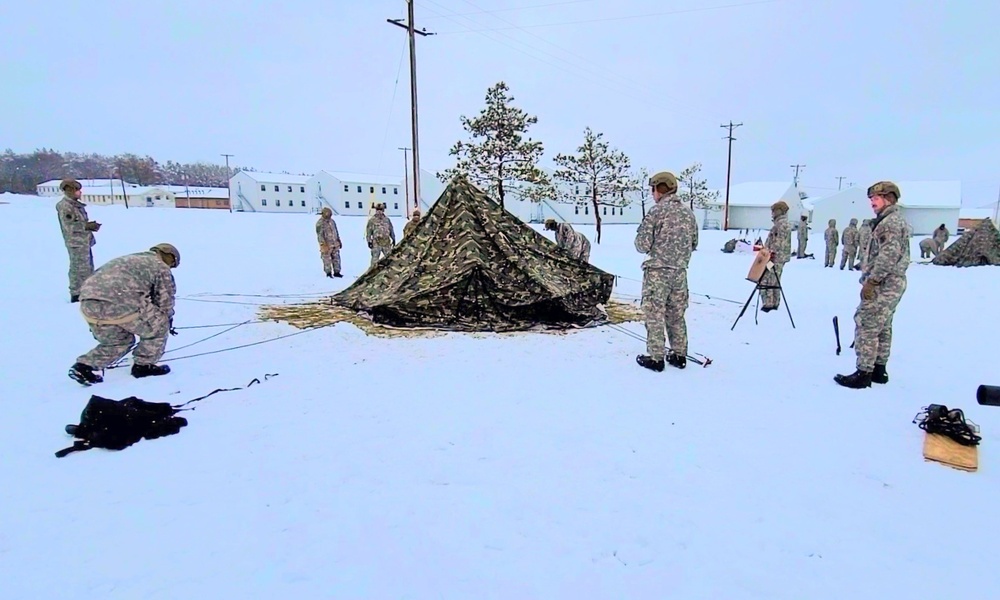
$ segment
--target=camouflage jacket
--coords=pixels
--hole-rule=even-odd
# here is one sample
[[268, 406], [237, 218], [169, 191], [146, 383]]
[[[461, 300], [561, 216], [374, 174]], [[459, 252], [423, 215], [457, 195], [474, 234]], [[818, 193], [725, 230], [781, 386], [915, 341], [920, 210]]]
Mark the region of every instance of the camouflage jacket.
[[366, 228], [366, 241], [370, 244], [384, 245], [395, 244], [395, 235], [393, 226], [391, 222], [383, 213], [378, 213], [369, 219]]
[[859, 249], [863, 252], [867, 253], [870, 244], [871, 236], [871, 226], [870, 222], [867, 224], [862, 224], [859, 228], [858, 232], [859, 242]]
[[843, 232], [841, 241], [846, 246], [852, 247], [858, 245], [859, 232], [856, 226], [848, 225]]
[[86, 225], [89, 220], [84, 204], [74, 199], [65, 196], [55, 205], [58, 216], [64, 241], [67, 247], [88, 248], [95, 244], [93, 232], [87, 230]]
[[877, 284], [883, 283], [886, 278], [893, 277], [905, 278], [905, 274], [910, 262], [910, 228], [903, 218], [898, 205], [888, 205], [875, 220], [870, 243], [868, 259], [863, 272], [861, 282], [870, 279]]
[[772, 255], [771, 260], [776, 264], [783, 264], [789, 262], [791, 251], [791, 227], [788, 220], [787, 213], [774, 217], [772, 225], [766, 241], [764, 245], [771, 251]]
[[556, 227], [555, 236], [557, 246], [566, 250], [573, 256], [579, 256], [587, 242], [586, 238], [580, 233], [575, 231], [573, 227], [568, 223], [558, 223]]
[[341, 248], [341, 242], [336, 223], [332, 218], [326, 219], [320, 217], [316, 224], [316, 228], [317, 240], [319, 244], [326, 244], [332, 249], [337, 249]]
[[947, 242], [950, 234], [946, 227], [945, 229], [937, 228], [934, 232], [932, 236], [934, 240], [938, 243], [938, 248], [943, 248]]
[[836, 228], [831, 226], [826, 229], [824, 237], [827, 245], [830, 246], [837, 246], [839, 242], [839, 236], [838, 232]]
[[403, 236], [406, 237], [416, 228], [420, 221], [419, 219], [411, 219], [404, 225]]
[[176, 288], [172, 272], [154, 250], [116, 257], [103, 265], [86, 280], [81, 288], [80, 299], [103, 301], [116, 306], [120, 309], [104, 316], [108, 318], [115, 318], [143, 311], [152, 304], [168, 318], [173, 318]]
[[692, 252], [697, 249], [699, 238], [697, 223], [693, 212], [677, 195], [663, 196], [643, 219], [638, 228], [634, 243], [636, 250], [650, 257], [642, 263], [642, 269], [657, 268], [687, 269]]

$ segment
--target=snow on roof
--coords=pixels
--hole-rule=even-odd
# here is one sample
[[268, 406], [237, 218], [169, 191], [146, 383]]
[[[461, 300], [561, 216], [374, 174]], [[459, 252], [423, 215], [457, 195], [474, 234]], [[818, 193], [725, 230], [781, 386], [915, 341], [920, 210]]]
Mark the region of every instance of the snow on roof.
[[227, 188], [193, 186], [171, 185], [159, 186], [163, 189], [169, 191], [179, 198], [212, 198], [221, 199], [229, 197], [229, 192]]
[[244, 174], [261, 183], [290, 184], [303, 184], [307, 183], [311, 176], [303, 175], [295, 175], [280, 173], [276, 173], [249, 171], [240, 171]]
[[959, 214], [959, 219], [984, 219], [988, 218], [992, 219], [994, 215], [994, 210], [991, 208], [961, 208]]
[[902, 207], [923, 208], [950, 208], [959, 209], [961, 205], [961, 181], [899, 181], [895, 183], [900, 187], [901, 197], [899, 203]]
[[323, 172], [344, 183], [366, 184], [379, 185], [403, 185], [403, 177], [384, 175], [346, 172], [323, 170]]
[[[786, 182], [746, 182], [730, 186], [729, 206], [763, 207], [771, 205], [779, 200], [784, 198], [793, 184]], [[721, 205], [725, 203], [725, 189], [721, 189], [716, 204]]]
[[[78, 179], [78, 180], [84, 188], [91, 187], [102, 187], [109, 188], [113, 183], [119, 190], [121, 187], [121, 180], [116, 178], [117, 179]], [[48, 187], [53, 186], [57, 187], [61, 183], [62, 179], [55, 179], [47, 181], [38, 184], [38, 186], [44, 186]], [[125, 181], [125, 188], [131, 188], [140, 187], [136, 184]]]

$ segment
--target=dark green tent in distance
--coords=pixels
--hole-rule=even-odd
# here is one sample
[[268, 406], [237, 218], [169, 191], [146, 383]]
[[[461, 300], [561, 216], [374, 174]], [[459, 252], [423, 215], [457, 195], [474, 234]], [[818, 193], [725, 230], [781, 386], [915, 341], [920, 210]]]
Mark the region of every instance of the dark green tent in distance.
[[611, 296], [615, 276], [573, 257], [499, 205], [464, 178], [453, 179], [416, 228], [399, 242], [392, 252], [359, 277], [353, 285], [332, 297], [333, 303], [364, 314], [375, 323], [391, 327], [422, 328], [472, 332], [505, 332], [538, 329], [564, 329], [599, 325], [608, 319], [603, 307]]
[[964, 232], [962, 236], [935, 257], [931, 262], [936, 265], [966, 267], [977, 266], [1000, 265], [1000, 232], [990, 219], [985, 219], [975, 227]]

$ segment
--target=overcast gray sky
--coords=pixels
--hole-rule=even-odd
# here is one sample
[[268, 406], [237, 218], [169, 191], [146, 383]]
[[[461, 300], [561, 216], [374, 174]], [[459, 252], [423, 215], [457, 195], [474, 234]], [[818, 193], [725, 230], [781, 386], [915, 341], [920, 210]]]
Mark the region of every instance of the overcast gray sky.
[[[417, 25], [439, 34], [417, 40], [422, 166], [432, 171], [450, 166], [449, 147], [464, 136], [458, 116], [477, 114], [488, 86], [506, 80], [518, 105], [540, 118], [531, 133], [546, 144], [546, 165], [557, 152], [574, 152], [587, 125], [603, 133], [639, 166], [676, 171], [699, 160], [712, 187], [725, 185], [726, 157], [723, 122], [743, 122], [735, 132], [732, 181], [792, 180], [791, 164], [805, 164], [800, 181], [813, 196], [837, 189], [837, 175], [864, 186], [878, 179], [961, 179], [966, 206], [996, 201], [1000, 184], [1000, 35], [1000, 3], [971, 0], [562, 0], [416, 0]], [[161, 160], [221, 162], [220, 152], [235, 153], [234, 164], [307, 173], [320, 169], [402, 174], [402, 146], [409, 146], [409, 84], [404, 32], [385, 19], [405, 17], [405, 0], [49, 1], [0, 3], [0, 148], [147, 153]]]

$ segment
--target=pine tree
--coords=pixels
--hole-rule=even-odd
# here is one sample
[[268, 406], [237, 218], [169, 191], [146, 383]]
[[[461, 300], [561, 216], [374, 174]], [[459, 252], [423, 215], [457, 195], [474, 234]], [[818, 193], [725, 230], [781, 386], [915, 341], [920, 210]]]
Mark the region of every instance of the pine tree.
[[688, 202], [690, 208], [705, 208], [714, 203], [718, 198], [720, 194], [718, 190], [708, 190], [707, 181], [698, 177], [698, 175], [702, 167], [701, 163], [696, 162], [682, 171], [678, 177], [678, 195], [683, 201]]
[[471, 138], [467, 141], [459, 141], [449, 150], [449, 155], [458, 157], [457, 165], [436, 175], [445, 184], [456, 176], [463, 176], [498, 200], [502, 207], [507, 196], [536, 199], [555, 195], [548, 177], [536, 166], [544, 151], [542, 142], [526, 138], [528, 128], [538, 122], [537, 118], [514, 106], [507, 84], [501, 81], [488, 89], [485, 100], [486, 106], [476, 118], [460, 117], [462, 125]]
[[596, 241], [600, 244], [602, 219], [599, 210], [599, 206], [625, 207], [632, 201], [625, 195], [637, 189], [635, 178], [631, 171], [631, 161], [625, 154], [609, 145], [603, 138], [603, 133], [594, 133], [588, 126], [584, 132], [584, 143], [577, 149], [578, 155], [558, 154], [553, 161], [559, 166], [554, 175], [556, 180], [569, 184], [577, 184], [585, 187], [588, 198], [593, 206], [596, 223]]

